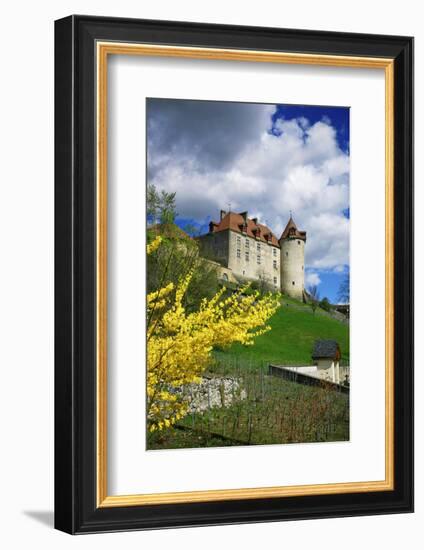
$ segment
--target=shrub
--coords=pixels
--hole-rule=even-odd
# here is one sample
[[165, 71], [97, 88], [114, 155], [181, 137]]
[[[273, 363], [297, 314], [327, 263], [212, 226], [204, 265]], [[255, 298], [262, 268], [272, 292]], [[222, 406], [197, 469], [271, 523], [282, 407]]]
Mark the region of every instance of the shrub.
[[[211, 352], [214, 347], [225, 348], [236, 342], [246, 345], [253, 345], [254, 338], [271, 329], [265, 324], [281, 304], [279, 295], [268, 294], [260, 299], [258, 290], [247, 297], [245, 293], [246, 287], [242, 287], [228, 297], [224, 298], [225, 286], [211, 298], [203, 298], [198, 309], [188, 312], [184, 305], [184, 299], [193, 276], [191, 271], [175, 284], [171, 282], [147, 295], [147, 424], [150, 432], [169, 427], [187, 413], [187, 405], [182, 394], [178, 389], [187, 384], [199, 382], [201, 376], [211, 359]], [[158, 249], [161, 242], [161, 236], [149, 245], [148, 253]]]
[[324, 297], [320, 302], [319, 304], [320, 308], [328, 312], [329, 312], [332, 310], [332, 306], [327, 297]]

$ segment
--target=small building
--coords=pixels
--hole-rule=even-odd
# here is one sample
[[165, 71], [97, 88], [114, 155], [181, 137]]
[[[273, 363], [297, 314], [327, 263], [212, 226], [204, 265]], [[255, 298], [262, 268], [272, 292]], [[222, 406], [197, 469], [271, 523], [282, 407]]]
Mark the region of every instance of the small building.
[[340, 384], [342, 382], [340, 379], [340, 366], [341, 352], [338, 343], [334, 340], [316, 340], [313, 347], [312, 358], [316, 367], [317, 367], [318, 375], [321, 379], [328, 380], [334, 383]]
[[269, 364], [269, 375], [279, 376], [288, 380], [307, 385], [320, 386], [322, 381], [334, 384], [338, 391], [345, 393], [349, 393], [349, 388], [350, 370], [349, 366], [340, 366], [341, 353], [340, 348], [337, 342], [333, 340], [316, 340], [313, 347], [312, 356], [313, 365], [279, 365]]

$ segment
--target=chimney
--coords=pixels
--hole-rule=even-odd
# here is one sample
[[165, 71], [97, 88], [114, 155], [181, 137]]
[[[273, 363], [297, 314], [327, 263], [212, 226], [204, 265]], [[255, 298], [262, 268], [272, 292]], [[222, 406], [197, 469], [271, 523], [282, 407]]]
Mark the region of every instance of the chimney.
[[253, 223], [254, 223], [256, 226], [258, 222], [258, 218], [254, 217], [256, 218], [252, 218]]
[[225, 216], [228, 213], [224, 210], [220, 210], [220, 220], [222, 220]]

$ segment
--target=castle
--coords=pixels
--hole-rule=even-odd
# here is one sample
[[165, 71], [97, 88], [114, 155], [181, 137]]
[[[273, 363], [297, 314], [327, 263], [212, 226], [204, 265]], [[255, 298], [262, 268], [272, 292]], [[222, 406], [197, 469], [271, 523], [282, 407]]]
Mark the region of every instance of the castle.
[[256, 280], [261, 281], [269, 287], [300, 300], [304, 299], [304, 251], [306, 240], [306, 232], [298, 229], [291, 215], [289, 220], [279, 240], [267, 226], [259, 223], [257, 218], [248, 218], [248, 212], [237, 213], [220, 210], [220, 222], [209, 222], [209, 232], [197, 238], [202, 256], [219, 263], [221, 267], [221, 277], [225, 280]]

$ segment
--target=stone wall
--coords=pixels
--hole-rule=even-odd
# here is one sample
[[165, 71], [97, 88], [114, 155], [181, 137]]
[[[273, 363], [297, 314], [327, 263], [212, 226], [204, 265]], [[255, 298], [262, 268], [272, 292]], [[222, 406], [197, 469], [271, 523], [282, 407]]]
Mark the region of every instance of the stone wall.
[[229, 239], [229, 231], [222, 231], [215, 233], [208, 233], [199, 237], [198, 239], [200, 256], [216, 261], [223, 266], [228, 267]]

